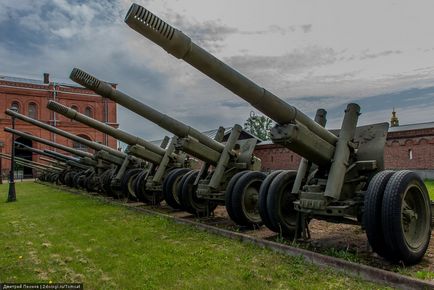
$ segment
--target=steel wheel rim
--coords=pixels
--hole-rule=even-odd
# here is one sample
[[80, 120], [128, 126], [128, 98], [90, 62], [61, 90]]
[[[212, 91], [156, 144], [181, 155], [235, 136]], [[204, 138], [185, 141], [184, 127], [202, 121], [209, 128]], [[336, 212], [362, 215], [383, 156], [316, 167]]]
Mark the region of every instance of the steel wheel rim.
[[259, 211], [259, 192], [258, 181], [260, 186], [260, 180], [252, 180], [246, 187], [243, 193], [242, 200], [242, 209], [245, 215], [248, 219], [252, 221], [259, 222], [261, 221], [261, 217]]
[[406, 190], [403, 195], [401, 209], [401, 226], [405, 242], [409, 248], [417, 249], [423, 246], [426, 236], [427, 231], [429, 231], [430, 223], [428, 216], [428, 212], [426, 208], [426, 203], [423, 190], [418, 185], [411, 185]]

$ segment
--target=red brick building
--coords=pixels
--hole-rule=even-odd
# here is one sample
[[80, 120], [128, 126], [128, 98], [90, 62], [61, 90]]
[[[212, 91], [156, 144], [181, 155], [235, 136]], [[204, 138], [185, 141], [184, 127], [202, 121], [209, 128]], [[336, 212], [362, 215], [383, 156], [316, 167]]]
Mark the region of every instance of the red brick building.
[[[77, 85], [53, 82], [49, 80], [49, 75], [44, 73], [44, 78], [40, 80], [27, 79], [4, 76], [0, 76], [0, 147], [3, 146], [0, 150], [6, 153], [11, 153], [11, 134], [3, 131], [4, 127], [11, 127], [11, 118], [4, 113], [6, 109], [16, 105], [20, 113], [92, 141], [100, 142], [113, 148], [117, 148], [117, 141], [113, 138], [109, 136], [75, 121], [73, 121], [46, 108], [46, 106], [49, 100], [54, 100], [98, 120], [105, 122], [115, 127], [118, 127], [117, 121], [116, 104], [109, 100], [98, 95], [91, 91]], [[30, 124], [17, 120], [15, 129], [55, 142], [80, 149], [87, 150], [80, 145], [70, 140]], [[42, 144], [19, 138], [17, 140], [23, 143], [30, 145], [35, 148], [55, 150]], [[9, 170], [10, 162], [6, 160], [2, 160], [2, 168], [3, 174]], [[19, 151], [18, 150], [17, 155], [22, 155], [29, 158], [28, 153]], [[33, 161], [39, 161], [39, 156], [33, 155]], [[62, 153], [66, 153], [62, 151], [58, 151]]]
[[[390, 169], [410, 169], [415, 170], [421, 174], [424, 178], [434, 178], [434, 122], [404, 125], [399, 126], [397, 119], [391, 119], [392, 126], [389, 130], [384, 152], [385, 156], [385, 168]], [[274, 144], [270, 141], [265, 141], [257, 144], [254, 154], [262, 160], [262, 167], [264, 171], [283, 169], [291, 169], [296, 170], [300, 161], [300, 156], [286, 148]]]

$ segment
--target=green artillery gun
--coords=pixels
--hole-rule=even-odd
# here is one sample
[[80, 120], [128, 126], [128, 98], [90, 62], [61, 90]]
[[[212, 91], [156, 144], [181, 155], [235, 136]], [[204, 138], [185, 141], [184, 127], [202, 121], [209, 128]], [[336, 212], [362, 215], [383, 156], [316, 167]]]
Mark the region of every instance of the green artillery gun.
[[[64, 137], [84, 145], [96, 151], [92, 158], [97, 161], [102, 159], [103, 163], [98, 167], [103, 170], [96, 171], [96, 175], [92, 174], [92, 178], [101, 177], [101, 185], [105, 193], [114, 197], [130, 197], [137, 198], [129, 185], [134, 176], [141, 172], [146, 165], [144, 161], [99, 143], [85, 139], [50, 125], [44, 123], [16, 112], [8, 109], [5, 113], [11, 116]], [[85, 182], [83, 180], [75, 185]], [[109, 166], [109, 164], [113, 164], [115, 166]]]
[[340, 130], [332, 132], [327, 130], [294, 107], [253, 82], [194, 43], [188, 36], [168, 24], [141, 6], [133, 4], [126, 15], [125, 22], [133, 29], [158, 45], [177, 58], [182, 59], [243, 99], [277, 123], [271, 131], [272, 142], [286, 147], [299, 154], [311, 164], [315, 164], [318, 168], [312, 171], [311, 166], [301, 166], [303, 170], [296, 171], [284, 171], [276, 175], [271, 175], [262, 183], [260, 209], [264, 222], [269, 228], [285, 235], [305, 235], [309, 220], [313, 218], [337, 222], [363, 224], [370, 244], [376, 253], [392, 261], [413, 264], [419, 262], [426, 252], [431, 235], [431, 208], [427, 189], [421, 178], [414, 172], [406, 170], [396, 171], [384, 170], [383, 152], [388, 128], [388, 123], [375, 124], [357, 127], [360, 107], [353, 103], [347, 106]]
[[88, 166], [89, 166], [87, 170], [69, 170], [65, 175], [65, 181], [67, 186], [74, 187], [78, 186], [77, 180], [82, 176], [81, 178], [85, 178], [87, 182], [85, 187], [90, 191], [102, 191], [101, 185], [99, 181], [99, 175], [107, 170], [111, 165], [106, 163], [101, 160], [94, 160], [94, 155], [90, 153], [86, 152], [56, 143], [42, 138], [25, 133], [20, 131], [9, 128], [4, 128], [4, 131], [8, 132], [33, 141], [40, 143], [68, 152], [72, 154], [80, 157], [80, 162]]
[[[70, 78], [78, 83], [102, 96], [110, 99], [167, 130], [177, 136], [175, 147], [202, 161], [203, 165], [199, 171], [193, 171], [183, 177], [177, 190], [178, 198], [183, 208], [190, 213], [197, 215], [208, 215], [215, 209], [218, 204], [225, 204], [230, 217], [239, 225], [252, 226], [259, 224], [261, 220], [258, 210], [258, 200], [260, 184], [265, 177], [263, 173], [254, 170], [260, 170], [260, 160], [252, 154], [257, 141], [255, 138], [238, 140], [243, 127], [239, 125], [234, 126], [225, 144], [223, 144], [224, 129], [220, 128], [215, 140], [209, 137], [175, 119], [164, 114], [115, 89], [107, 83], [97, 79], [83, 71], [76, 68], [71, 73]], [[236, 191], [231, 189], [238, 186]]]
[[164, 140], [160, 147], [141, 138], [110, 126], [53, 101], [50, 101], [47, 106], [51, 110], [82, 123], [111, 136], [129, 145], [126, 151], [130, 154], [147, 161], [152, 164], [147, 171], [143, 171], [137, 175], [134, 186], [135, 191], [140, 200], [144, 202], [153, 204], [158, 203], [164, 198], [169, 205], [174, 208], [179, 209], [180, 205], [176, 195], [176, 189], [181, 178], [190, 171], [191, 164], [191, 160], [184, 154], [175, 149], [174, 144], [178, 138], [174, 137], [168, 145], [168, 138]]
[[[43, 159], [43, 157], [38, 157], [42, 160], [52, 163], [54, 158], [56, 161], [56, 165], [62, 167], [64, 170], [60, 173], [58, 177], [55, 181], [58, 183], [66, 185], [65, 176], [72, 173], [85, 172], [90, 167], [80, 163], [80, 160], [54, 151], [48, 150], [41, 150], [34, 148], [28, 146], [19, 142], [15, 141], [15, 144], [18, 145], [18, 148], [31, 152], [32, 154], [36, 154], [53, 158], [48, 160]], [[82, 183], [81, 187], [85, 187]]]
[[[37, 173], [37, 178], [43, 181], [54, 182], [56, 182], [60, 175], [62, 171], [62, 169], [57, 167], [44, 164], [31, 161], [24, 158], [16, 157], [15, 158], [15, 163], [23, 167], [31, 168], [32, 169]], [[10, 154], [1, 153], [0, 154], [1, 157], [10, 160], [11, 158]]]

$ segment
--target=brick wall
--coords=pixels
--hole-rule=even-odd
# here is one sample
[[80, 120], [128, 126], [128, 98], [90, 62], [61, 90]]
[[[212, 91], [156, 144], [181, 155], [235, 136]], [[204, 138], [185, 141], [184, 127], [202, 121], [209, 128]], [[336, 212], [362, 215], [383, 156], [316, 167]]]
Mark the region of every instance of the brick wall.
[[[69, 107], [75, 105], [80, 113], [84, 113], [86, 108], [90, 108], [92, 113], [92, 117], [100, 121], [104, 121], [104, 110], [105, 102], [107, 102], [108, 112], [108, 123], [114, 127], [118, 127], [117, 120], [116, 105], [113, 101], [105, 100], [100, 96], [91, 91], [84, 88], [77, 87], [52, 83], [46, 84], [37, 84], [4, 80], [0, 80], [0, 139], [4, 144], [4, 148], [0, 149], [5, 153], [11, 154], [11, 134], [3, 131], [4, 127], [11, 127], [11, 118], [5, 114], [5, 110], [11, 107], [14, 102], [19, 103], [19, 113], [29, 116], [29, 106], [31, 103], [36, 104], [37, 114], [36, 119], [43, 122], [51, 125], [55, 124], [58, 128], [91, 140], [103, 143], [113, 148], [117, 148], [117, 141], [113, 138], [80, 123], [69, 119], [46, 108], [46, 106], [49, 100], [54, 100]], [[16, 120], [16, 129], [33, 135], [71, 147], [74, 143], [70, 140], [40, 128], [19, 120]], [[3, 159], [1, 164], [4, 172], [9, 170], [10, 162]], [[54, 149], [42, 144], [34, 142], [33, 147], [40, 149]], [[40, 161], [38, 155], [33, 155], [33, 161]], [[59, 150], [60, 153], [68, 154], [64, 152]]]
[[[386, 143], [384, 152], [385, 156], [385, 168], [392, 169], [409, 169], [434, 170], [434, 128], [425, 129], [418, 130], [413, 130], [394, 132], [389, 132]], [[262, 170], [267, 171], [281, 169], [297, 169], [300, 160], [300, 156], [285, 148], [279, 145], [265, 143], [267, 144], [258, 144], [255, 149], [254, 154], [262, 160]]]

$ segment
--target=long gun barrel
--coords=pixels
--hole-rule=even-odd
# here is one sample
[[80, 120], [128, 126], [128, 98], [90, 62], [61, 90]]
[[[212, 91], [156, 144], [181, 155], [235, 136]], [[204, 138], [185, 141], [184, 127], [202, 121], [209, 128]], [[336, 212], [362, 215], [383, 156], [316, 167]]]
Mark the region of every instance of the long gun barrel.
[[70, 161], [76, 162], [80, 162], [80, 159], [63, 154], [62, 154], [58, 152], [46, 149], [42, 150], [50, 157], [57, 158], [59, 158], [59, 160]]
[[333, 156], [337, 139], [335, 135], [319, 125], [306, 115], [265, 89], [259, 86], [197, 45], [187, 36], [179, 30], [174, 28], [140, 5], [133, 4], [126, 15], [125, 22], [133, 29], [158, 45], [177, 58], [182, 59], [251, 104], [260, 111], [281, 125], [290, 124], [297, 124], [299, 133], [287, 146], [292, 150], [304, 157], [310, 157], [313, 162], [320, 164], [329, 163]]
[[175, 119], [163, 114], [131, 97], [115, 89], [109, 84], [96, 78], [85, 72], [77, 68], [74, 68], [70, 76], [71, 79], [89, 89], [94, 91], [102, 96], [110, 99], [134, 112], [156, 124], [177, 136], [181, 138], [191, 136], [203, 144], [220, 153], [224, 150], [224, 145], [207, 136]]
[[47, 130], [82, 144], [97, 151], [104, 150], [116, 156], [121, 158], [125, 158], [126, 154], [107, 146], [86, 139], [49, 125], [21, 114], [9, 109], [5, 111], [6, 114], [19, 119], [26, 122]]
[[[45, 151], [27, 146], [27, 145], [17, 142], [14, 143], [17, 145], [19, 145], [20, 148], [24, 150], [28, 151], [34, 154], [42, 155], [48, 157], [52, 158], [54, 157], [49, 154], [50, 153], [46, 153]], [[54, 158], [55, 160], [45, 160], [51, 162], [56, 162], [60, 161], [64, 162], [65, 160], [66, 159], [58, 158]]]
[[63, 115], [67, 117], [75, 120], [96, 129], [109, 135], [130, 145], [139, 145], [144, 147], [150, 151], [160, 156], [164, 156], [165, 152], [164, 149], [149, 142], [141, 138], [128, 133], [110, 126], [87, 116], [76, 111], [63, 105], [53, 101], [48, 101], [47, 108]]
[[93, 154], [75, 149], [56, 143], [46, 140], [42, 138], [25, 133], [24, 133], [20, 131], [9, 128], [4, 128], [4, 131], [15, 134], [16, 135], [47, 145], [52, 147], [57, 148], [70, 153], [81, 157], [85, 157], [92, 158]]
[[[52, 166], [40, 163], [15, 156], [16, 162], [21, 165], [30, 167], [34, 168], [43, 169], [47, 169], [59, 171], [64, 170], [61, 168], [59, 168], [55, 166]], [[3, 158], [7, 159], [11, 159], [11, 156], [7, 154], [3, 153], [0, 153], [0, 156]]]
[[[81, 164], [79, 159], [59, 153], [54, 151], [48, 150], [41, 150], [34, 148], [28, 146], [19, 142], [15, 142], [15, 144], [17, 144], [23, 149], [36, 154], [46, 156], [56, 160], [44, 159], [42, 158], [44, 157], [40, 157], [41, 160], [44, 160], [50, 162], [62, 162], [67, 166], [66, 164], [68, 164], [81, 169], [85, 169], [89, 167], [88, 166]], [[59, 164], [56, 165], [59, 166]]]

